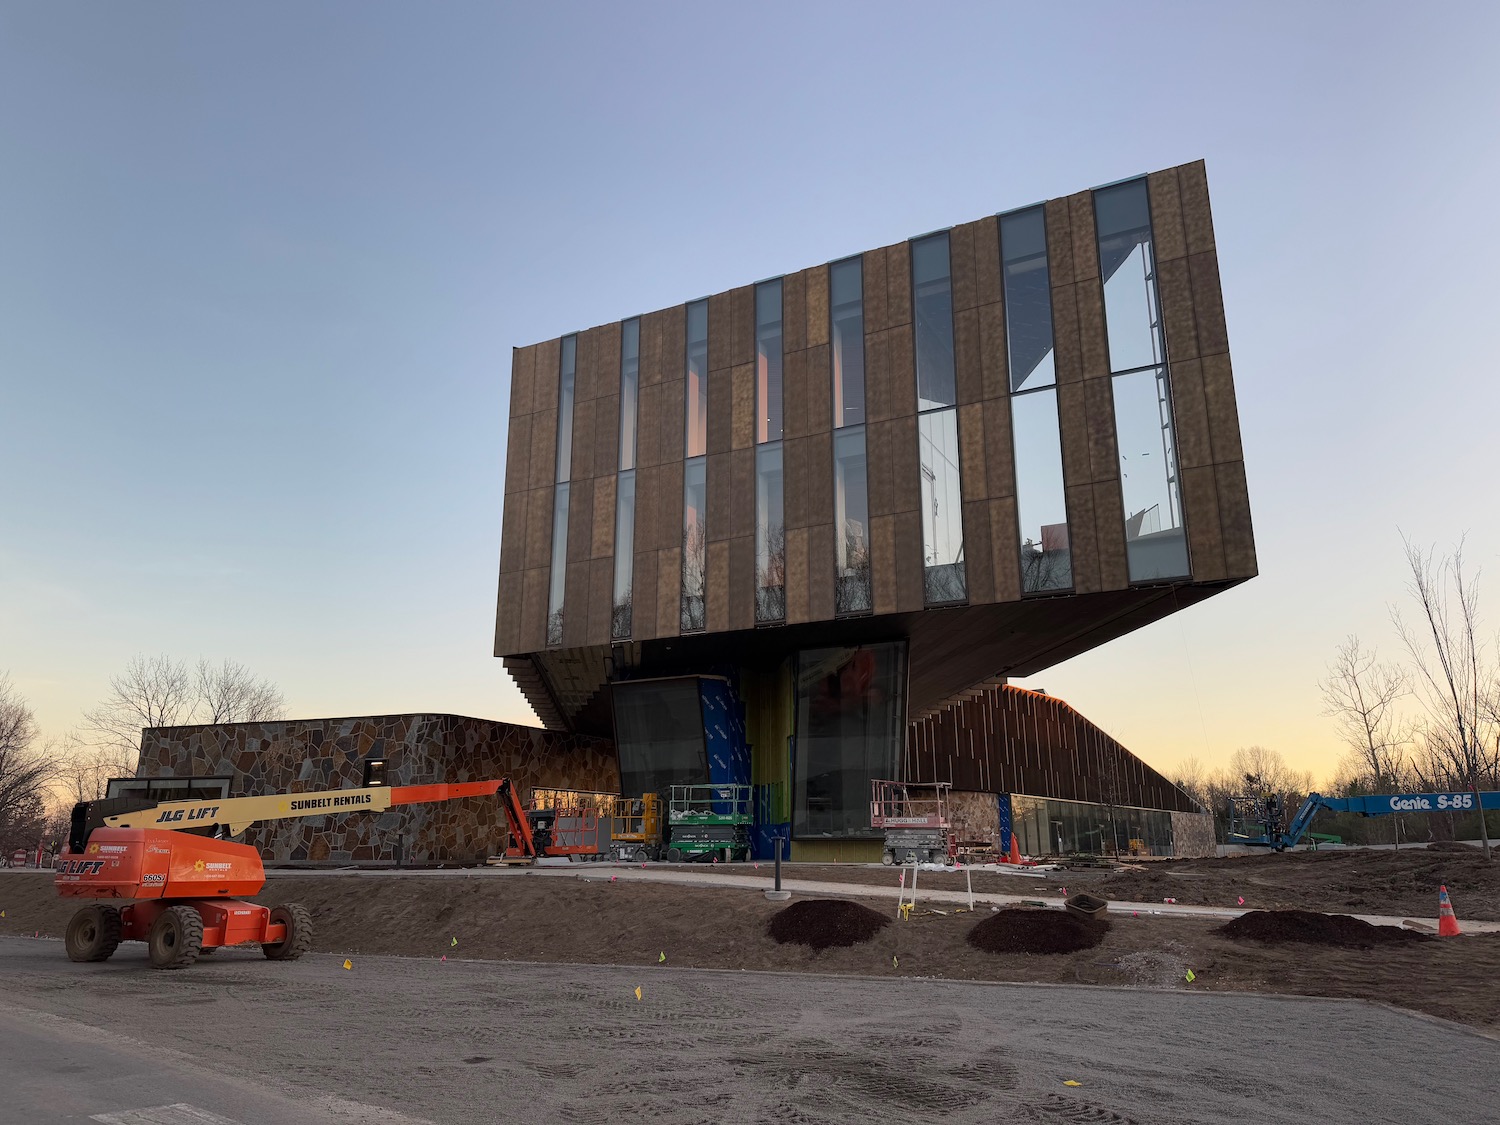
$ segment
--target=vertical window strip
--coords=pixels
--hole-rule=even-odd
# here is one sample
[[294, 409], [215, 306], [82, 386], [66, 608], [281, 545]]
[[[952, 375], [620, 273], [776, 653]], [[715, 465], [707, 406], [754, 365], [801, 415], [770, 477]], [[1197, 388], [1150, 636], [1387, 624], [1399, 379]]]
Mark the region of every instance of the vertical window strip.
[[781, 279], [760, 283], [755, 290], [756, 400], [756, 623], [778, 622], [785, 620], [785, 538], [783, 448], [783, 288]]
[[834, 411], [833, 424], [835, 428], [864, 424], [865, 418], [865, 371], [862, 287], [862, 258], [856, 257], [830, 265], [830, 329]]
[[620, 390], [620, 419], [614, 548], [614, 567], [611, 621], [611, 637], [616, 640], [629, 638], [633, 627], [633, 568], [635, 513], [635, 473], [637, 449], [640, 320], [633, 318], [622, 323]]
[[562, 338], [559, 373], [558, 418], [556, 444], [554, 510], [547, 624], [547, 646], [562, 644], [566, 575], [569, 490], [572, 448], [573, 410], [575, 387], [576, 335]]
[[783, 435], [783, 366], [782, 281], [778, 279], [757, 285], [755, 292], [757, 372], [757, 443], [779, 441]]
[[1001, 258], [1011, 389], [1011, 413], [1019, 529], [1019, 552], [1022, 590], [1026, 595], [1071, 589], [1073, 583], [1053, 351], [1054, 347], [1044, 211], [1040, 206], [1000, 217]]
[[684, 509], [680, 614], [680, 632], [703, 631], [705, 627], [706, 561], [706, 458], [700, 456], [686, 461], [684, 465]]
[[944, 232], [914, 241], [911, 245], [911, 259], [916, 363], [919, 454], [921, 481], [925, 603], [929, 605], [951, 604], [967, 599], [963, 538], [960, 469], [957, 423], [951, 274], [948, 233]]
[[706, 299], [688, 304], [686, 316], [686, 335], [685, 456], [694, 457], [706, 454], [708, 390], [708, 302]]

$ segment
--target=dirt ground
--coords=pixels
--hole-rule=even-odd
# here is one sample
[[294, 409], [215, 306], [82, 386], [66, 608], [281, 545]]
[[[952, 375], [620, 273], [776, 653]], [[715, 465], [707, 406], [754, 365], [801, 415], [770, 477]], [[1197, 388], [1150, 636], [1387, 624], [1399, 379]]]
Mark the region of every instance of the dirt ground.
[[[765, 933], [770, 916], [784, 907], [753, 891], [486, 873], [477, 876], [283, 875], [271, 881], [261, 902], [302, 901], [313, 911], [319, 952], [629, 965], [668, 964], [685, 967], [824, 972], [873, 976], [1167, 987], [1376, 999], [1500, 1033], [1500, 935], [1478, 935], [1369, 950], [1233, 941], [1215, 932], [1217, 920], [1112, 913], [1109, 933], [1097, 947], [1066, 955], [990, 954], [973, 949], [965, 940], [980, 914], [916, 912], [910, 921], [888, 925], [866, 944], [816, 951], [797, 944], [778, 944]], [[0, 875], [0, 934], [59, 937], [76, 904], [58, 899], [46, 874]], [[1199, 870], [1230, 885], [1246, 885], [1261, 861], [1223, 874]], [[1287, 858], [1299, 867], [1325, 864], [1330, 854]], [[1194, 880], [1152, 870], [1150, 877], [1192, 885]], [[847, 869], [850, 876], [890, 877], [889, 872]], [[873, 910], [894, 912], [893, 902], [866, 899]], [[1383, 900], [1361, 905], [1387, 913], [1394, 903]], [[1340, 860], [1330, 860], [1328, 871], [1353, 871]]]
[[[1074, 869], [1048, 873], [1043, 877], [1019, 877], [984, 871], [972, 872], [974, 891], [1055, 898], [1068, 891], [1087, 890], [1117, 901], [1155, 902], [1171, 896], [1182, 904], [1237, 907], [1242, 896], [1245, 909], [1300, 909], [1399, 916], [1436, 921], [1439, 886], [1446, 883], [1459, 918], [1500, 921], [1500, 856], [1491, 864], [1478, 849], [1459, 844], [1440, 848], [1404, 848], [1400, 852], [1332, 849], [1219, 859], [1165, 860], [1124, 865], [1118, 870]], [[895, 885], [895, 870], [848, 866], [799, 864], [783, 870], [800, 878], [885, 886]], [[963, 873], [919, 872], [919, 888], [964, 890]], [[757, 870], [736, 866], [720, 867], [715, 874], [767, 875], [769, 864]]]

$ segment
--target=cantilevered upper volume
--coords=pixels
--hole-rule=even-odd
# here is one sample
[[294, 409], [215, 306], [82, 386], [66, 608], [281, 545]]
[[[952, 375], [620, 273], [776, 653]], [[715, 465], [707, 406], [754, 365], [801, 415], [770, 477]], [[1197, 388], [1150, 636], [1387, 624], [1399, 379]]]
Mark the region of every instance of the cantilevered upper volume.
[[779, 704], [778, 669], [816, 667], [816, 652], [895, 646], [902, 699], [891, 717], [898, 741], [905, 722], [974, 685], [1037, 672], [1256, 575], [1256, 561], [1205, 169], [1201, 161], [990, 217], [514, 351], [495, 653], [514, 674], [545, 725], [604, 735], [615, 730], [611, 684], [673, 676], [724, 676], [754, 727], [765, 710], [763, 739], [791, 735], [804, 675], [789, 670]]

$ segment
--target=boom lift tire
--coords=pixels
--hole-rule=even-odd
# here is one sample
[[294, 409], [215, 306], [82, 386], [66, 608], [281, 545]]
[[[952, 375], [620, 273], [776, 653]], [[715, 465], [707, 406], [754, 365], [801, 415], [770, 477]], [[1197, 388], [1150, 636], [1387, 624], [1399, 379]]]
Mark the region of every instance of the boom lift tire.
[[188, 967], [196, 961], [202, 948], [203, 924], [201, 915], [192, 906], [174, 905], [163, 910], [153, 924], [147, 939], [150, 962], [155, 969], [176, 969]]
[[273, 960], [295, 960], [311, 950], [313, 935], [313, 925], [310, 912], [303, 904], [287, 903], [271, 909], [269, 919], [270, 924], [282, 924], [286, 925], [287, 937], [283, 942], [263, 943], [262, 948], [265, 958]]
[[120, 944], [122, 928], [120, 912], [112, 906], [97, 904], [82, 908], [70, 919], [65, 934], [65, 946], [68, 957], [74, 962], [101, 962], [110, 958]]

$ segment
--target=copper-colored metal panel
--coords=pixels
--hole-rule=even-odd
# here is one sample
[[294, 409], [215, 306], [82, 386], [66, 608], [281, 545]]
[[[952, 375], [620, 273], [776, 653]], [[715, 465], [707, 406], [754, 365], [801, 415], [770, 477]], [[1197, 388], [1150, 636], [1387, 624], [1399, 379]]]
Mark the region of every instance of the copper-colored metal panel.
[[753, 535], [737, 537], [729, 542], [729, 614], [730, 628], [736, 630], [753, 628], [755, 624], [755, 541]]
[[892, 473], [892, 456], [894, 423], [890, 421], [869, 423], [866, 428], [867, 480], [869, 511], [872, 516], [893, 514], [895, 508]]
[[830, 339], [829, 277], [828, 266], [818, 266], [805, 271], [806, 279], [806, 330], [805, 341], [808, 347], [828, 344]]
[[1083, 191], [1068, 197], [1074, 276], [1075, 284], [1100, 277], [1097, 247], [1092, 191]]
[[1230, 579], [1241, 579], [1255, 576], [1258, 572], [1250, 508], [1243, 461], [1216, 464], [1215, 473], [1226, 567]]
[[593, 475], [597, 477], [614, 474], [618, 468], [619, 438], [619, 396], [607, 396], [599, 399], [595, 402]]
[[1064, 384], [1057, 387], [1062, 458], [1065, 483], [1070, 486], [1092, 482], [1093, 476], [1089, 444], [1088, 411], [1085, 389], [1082, 384]]
[[509, 415], [512, 419], [531, 413], [533, 409], [533, 384], [535, 376], [536, 344], [527, 347], [513, 348]]
[[808, 530], [808, 608], [809, 620], [824, 621], [832, 619], [835, 613], [834, 576], [836, 561], [834, 527], [830, 522], [812, 525]]
[[808, 523], [808, 438], [794, 438], [783, 441], [784, 514], [787, 528], [805, 527]]
[[885, 333], [869, 333], [868, 324], [864, 340], [865, 350], [866, 416], [868, 422], [882, 422], [894, 416], [891, 389], [891, 361], [889, 339]]
[[734, 330], [730, 291], [710, 296], [708, 308], [708, 361], [710, 370], [726, 369], [733, 365], [731, 358]]
[[1102, 588], [1097, 542], [1095, 536], [1095, 518], [1092, 482], [1066, 486], [1071, 556], [1075, 590], [1078, 594], [1099, 592]]
[[981, 306], [1002, 301], [1002, 292], [999, 253], [999, 226], [997, 217], [989, 216], [972, 224], [975, 233], [974, 243], [976, 292], [976, 304]]
[[733, 396], [732, 369], [727, 368], [710, 372], [708, 379], [708, 398], [710, 405], [707, 418], [707, 453], [712, 454], [726, 453], [732, 446], [732, 408]]
[[529, 488], [537, 488], [553, 484], [556, 480], [556, 465], [557, 411], [555, 407], [550, 410], [531, 414], [532, 426], [530, 446]]
[[523, 651], [521, 647], [522, 621], [522, 603], [524, 591], [525, 573], [519, 570], [511, 573], [501, 573], [498, 584], [496, 626], [494, 654], [498, 656], [514, 654]]
[[806, 351], [797, 351], [786, 354], [783, 361], [783, 436], [790, 439], [802, 436], [807, 432], [809, 383], [806, 374]]
[[1201, 160], [1177, 168], [1181, 197], [1181, 202], [1188, 253], [1195, 254], [1212, 251], [1216, 248], [1210, 208], [1205, 163]]
[[1097, 277], [1077, 283], [1074, 287], [1078, 324], [1080, 366], [1084, 378], [1108, 378], [1110, 371], [1102, 291]]
[[526, 569], [545, 568], [550, 565], [554, 492], [552, 487], [530, 490], [527, 494], [527, 517], [525, 540], [524, 565]]
[[[913, 320], [911, 278], [910, 243], [904, 241], [886, 247], [885, 268], [887, 298], [883, 325], [889, 329], [909, 324]], [[869, 292], [867, 283], [865, 293]]]
[[978, 309], [971, 308], [966, 310], [956, 311], [953, 316], [955, 376], [956, 380], [956, 401], [960, 404], [980, 402], [984, 397], [983, 369], [981, 353], [981, 340]]
[[751, 448], [734, 450], [730, 455], [730, 493], [728, 530], [731, 538], [754, 536], [756, 520], [755, 451]]
[[567, 560], [570, 564], [590, 559], [592, 552], [593, 508], [593, 481], [591, 477], [571, 482], [569, 500], [567, 542]]
[[887, 337], [889, 346], [888, 359], [889, 366], [888, 383], [890, 395], [889, 403], [892, 417], [912, 416], [916, 413], [917, 401], [913, 325], [906, 325], [889, 330]]
[[1065, 197], [1046, 201], [1044, 211], [1048, 249], [1048, 264], [1050, 283], [1053, 287], [1071, 287], [1075, 280], [1069, 203]]
[[1199, 357], [1199, 350], [1188, 261], [1185, 257], [1159, 263], [1157, 269], [1158, 293], [1169, 361], [1174, 363]]
[[[831, 432], [825, 431], [804, 439], [803, 490], [806, 496], [805, 509], [805, 525], [832, 524], [834, 517], [833, 449]], [[788, 479], [788, 488], [793, 487]]]
[[1214, 462], [1234, 462], [1243, 460], [1243, 455], [1235, 392], [1232, 376], [1230, 358], [1227, 353], [1205, 357], [1202, 362], [1204, 388]]
[[639, 371], [640, 384], [643, 388], [662, 382], [666, 375], [664, 364], [664, 336], [668, 321], [668, 310], [661, 310], [641, 316]]
[[533, 418], [529, 415], [511, 416], [508, 427], [505, 484], [505, 495], [521, 492], [530, 487], [530, 438]]
[[637, 418], [637, 465], [642, 467], [660, 464], [661, 432], [663, 424], [663, 404], [664, 384], [659, 382], [651, 385], [642, 385], [639, 391]]
[[799, 623], [809, 620], [808, 578], [808, 532], [806, 527], [789, 527], [786, 532], [786, 566], [785, 581], [786, 619], [788, 623]]
[[678, 461], [672, 464], [661, 466], [657, 480], [660, 491], [656, 508], [657, 528], [654, 540], [660, 549], [681, 547], [684, 525], [684, 462]]
[[884, 248], [865, 252], [862, 256], [864, 330], [868, 335], [882, 331], [887, 327], [887, 256]]
[[681, 622], [681, 593], [682, 549], [678, 547], [658, 551], [657, 574], [656, 637], [669, 637], [679, 635]]
[[593, 485], [592, 526], [590, 558], [613, 558], [616, 509], [616, 495], [617, 477], [612, 474], [594, 479]]
[[991, 560], [995, 602], [1017, 601], [1021, 597], [1020, 578], [1018, 515], [1016, 501], [1012, 495], [989, 501]]
[[584, 643], [591, 646], [609, 644], [611, 640], [613, 580], [613, 558], [596, 558], [590, 562], [590, 576], [589, 607], [587, 633]]
[[1175, 168], [1149, 174], [1147, 183], [1152, 223], [1153, 254], [1159, 266], [1162, 262], [1185, 258], [1187, 250], [1177, 172]]
[[593, 361], [594, 365], [594, 397], [603, 398], [618, 395], [621, 360], [621, 343], [622, 327], [621, 322], [615, 321], [592, 330], [594, 351]]
[[730, 544], [728, 540], [709, 543], [707, 551], [707, 570], [705, 582], [706, 617], [705, 622], [707, 631], [723, 631], [730, 628], [729, 614], [730, 577], [729, 572]]
[[[680, 304], [664, 310], [661, 340], [661, 378], [666, 381], [685, 381], [686, 351], [686, 305]], [[713, 333], [712, 320], [710, 316], [710, 339]]]
[[1201, 362], [1195, 359], [1172, 363], [1170, 369], [1178, 462], [1184, 468], [1208, 465], [1213, 461], [1208, 416], [1204, 392]]
[[874, 613], [885, 614], [896, 612], [897, 606], [896, 553], [896, 521], [893, 515], [872, 515], [870, 521], [871, 544], [870, 544]]
[[1120, 465], [1116, 434], [1112, 388], [1110, 379], [1090, 380], [1084, 384], [1089, 446], [1090, 476], [1096, 482], [1119, 479]]
[[1183, 499], [1193, 578], [1197, 581], [1217, 581], [1228, 577], [1214, 466], [1183, 468]]
[[896, 512], [916, 512], [921, 506], [919, 449], [918, 444], [918, 424], [915, 414], [893, 420], [891, 424], [891, 447], [892, 503]]
[[536, 345], [536, 352], [533, 387], [533, 412], [552, 412], [554, 417], [557, 409], [561, 367], [561, 339], [557, 338]]
[[783, 350], [789, 355], [807, 348], [807, 270], [786, 275], [782, 281], [782, 308]]
[[632, 614], [631, 637], [636, 640], [648, 640], [656, 638], [657, 574], [658, 553], [653, 550], [636, 552], [632, 573]]
[[593, 475], [595, 449], [593, 444], [595, 413], [598, 399], [575, 402], [573, 419], [571, 468], [570, 475], [572, 480], [587, 479]]
[[731, 515], [732, 501], [732, 474], [731, 453], [709, 454], [706, 463], [707, 516], [707, 537], [710, 542], [726, 541], [733, 536]]
[[530, 492], [518, 492], [505, 496], [502, 519], [502, 536], [500, 548], [500, 569], [502, 573], [519, 572], [525, 568], [527, 513]]
[[1199, 355], [1206, 356], [1228, 351], [1227, 333], [1216, 253], [1209, 251], [1204, 253], [1191, 255], [1188, 259], [1199, 350]]
[[746, 285], [731, 291], [731, 330], [729, 366], [756, 362], [756, 352], [754, 336], [755, 326], [754, 286]]
[[899, 513], [895, 516], [896, 607], [899, 612], [921, 611], [925, 605], [924, 558], [921, 512], [913, 510]]
[[593, 399], [596, 395], [596, 348], [597, 332], [591, 329], [575, 334], [574, 400], [576, 404]]
[[[660, 387], [659, 446], [657, 457], [658, 463], [680, 462], [686, 456], [686, 382], [684, 378], [665, 381]], [[710, 396], [707, 410], [712, 413], [715, 404]]]
[[1054, 345], [1054, 363], [1057, 382], [1061, 385], [1080, 381], [1082, 377], [1082, 359], [1078, 328], [1078, 312], [1074, 287], [1070, 284], [1063, 286], [1055, 286], [1051, 289]]
[[966, 504], [989, 497], [987, 477], [987, 446], [985, 430], [985, 404], [976, 402], [958, 407], [958, 431], [961, 467], [961, 487], [963, 500]]
[[545, 568], [528, 570], [524, 573], [519, 643], [518, 648], [520, 652], [534, 652], [546, 648], [546, 623], [549, 582], [549, 571]]
[[975, 254], [974, 223], [957, 225], [949, 231], [950, 278], [953, 309], [955, 313], [973, 309], [978, 305]]
[[566, 566], [562, 640], [563, 647], [570, 648], [581, 647], [587, 643], [591, 570], [591, 562], [586, 559], [580, 562], [571, 562]]
[[980, 345], [982, 380], [982, 394], [985, 399], [1000, 398], [1009, 395], [1009, 381], [1007, 343], [1004, 307], [1000, 302], [986, 304], [979, 307]]
[[1124, 533], [1124, 515], [1121, 481], [1117, 479], [1097, 482], [1093, 486], [1095, 526], [1095, 540], [1098, 551], [1100, 585], [1103, 590], [1123, 590], [1129, 586], [1128, 566]]
[[748, 448], [754, 444], [756, 431], [756, 370], [754, 364], [743, 364], [731, 369], [732, 392], [731, 448], [738, 450]]
[[807, 411], [806, 432], [813, 434], [825, 432], [832, 428], [832, 378], [830, 346], [825, 343], [809, 349], [803, 353], [803, 376], [806, 387]]
[[963, 504], [964, 552], [968, 600], [972, 604], [994, 602], [994, 578], [992, 560], [989, 503], [986, 499], [976, 502]]
[[645, 551], [653, 551], [665, 545], [657, 541], [659, 522], [658, 513], [663, 501], [661, 493], [661, 468], [657, 466], [642, 466], [636, 470], [636, 506], [633, 550], [638, 554]]
[[983, 405], [984, 417], [984, 452], [986, 463], [985, 475], [987, 495], [991, 497], [1013, 497], [1015, 493], [1015, 472], [1010, 400], [1006, 398], [987, 400]]

